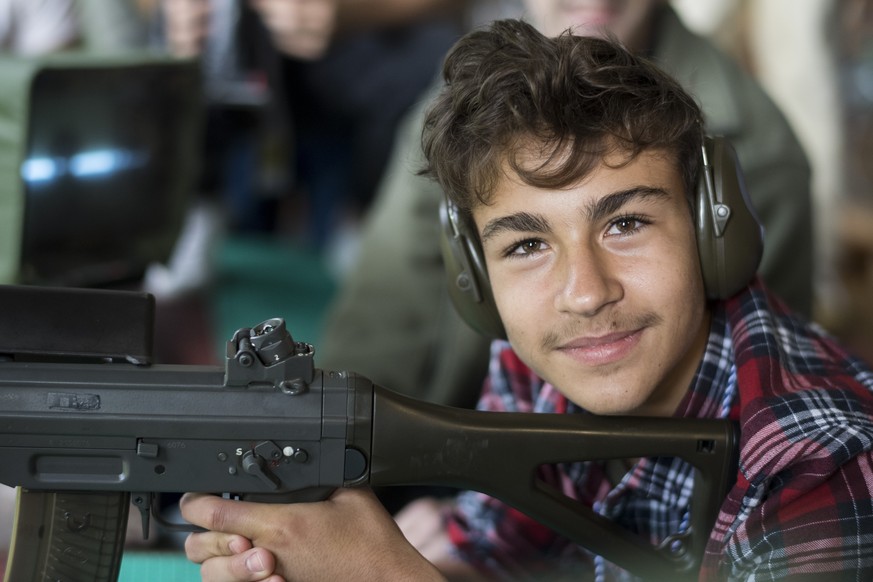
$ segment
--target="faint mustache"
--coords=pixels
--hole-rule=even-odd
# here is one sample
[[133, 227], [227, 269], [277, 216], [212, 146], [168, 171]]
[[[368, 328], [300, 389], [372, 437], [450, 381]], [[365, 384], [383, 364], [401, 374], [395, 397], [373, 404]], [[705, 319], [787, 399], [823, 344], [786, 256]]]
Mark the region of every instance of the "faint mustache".
[[577, 319], [567, 323], [559, 329], [546, 332], [541, 341], [541, 348], [546, 351], [554, 350], [575, 339], [582, 337], [596, 338], [619, 332], [631, 333], [643, 328], [659, 325], [662, 321], [662, 317], [654, 313], [647, 313], [636, 316], [626, 316], [609, 319], [602, 323], [598, 323], [587, 320]]

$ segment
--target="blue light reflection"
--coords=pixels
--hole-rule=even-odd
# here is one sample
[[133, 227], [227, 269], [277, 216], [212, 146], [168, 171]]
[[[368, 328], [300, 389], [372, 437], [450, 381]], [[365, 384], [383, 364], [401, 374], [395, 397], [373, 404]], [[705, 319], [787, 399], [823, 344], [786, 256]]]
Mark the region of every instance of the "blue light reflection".
[[148, 153], [117, 149], [105, 149], [82, 152], [67, 158], [57, 156], [53, 157], [32, 157], [25, 160], [21, 165], [20, 174], [25, 183], [32, 185], [49, 183], [68, 175], [78, 179], [96, 179], [105, 178], [116, 173], [141, 167], [145, 165], [148, 157]]

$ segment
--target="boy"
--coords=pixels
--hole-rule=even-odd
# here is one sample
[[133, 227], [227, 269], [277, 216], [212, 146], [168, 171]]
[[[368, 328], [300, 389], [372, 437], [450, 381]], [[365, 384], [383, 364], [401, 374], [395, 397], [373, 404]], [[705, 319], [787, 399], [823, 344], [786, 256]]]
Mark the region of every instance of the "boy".
[[[438, 225], [434, 218], [444, 193], [438, 184], [416, 173], [424, 163], [420, 142], [426, 106], [442, 85], [436, 82], [428, 94], [403, 123], [375, 204], [369, 209], [361, 228], [360, 250], [352, 269], [346, 274], [328, 312], [319, 344], [319, 365], [328, 369], [352, 369], [378, 384], [423, 400], [470, 408], [475, 406], [487, 368], [490, 340], [472, 331], [454, 310], [445, 290]], [[523, 2], [491, 1], [495, 5], [523, 4], [530, 22], [547, 36], [554, 36], [569, 28], [582, 37], [611, 34], [634, 53], [648, 56], [694, 95], [703, 110], [708, 131], [728, 138], [741, 162], [749, 192], [766, 232], [765, 251], [758, 271], [764, 281], [794, 309], [807, 316], [812, 310], [813, 263], [810, 172], [805, 155], [786, 120], [760, 86], [707, 40], [690, 32], [667, 0], [527, 0]]]
[[[454, 48], [445, 65], [446, 86], [428, 115], [423, 142], [430, 170], [446, 193], [456, 227], [471, 243], [465, 250], [480, 257], [488, 272], [468, 272], [486, 301], [458, 299], [484, 329], [492, 308], [500, 320], [491, 330], [509, 339], [492, 344], [492, 360], [480, 409], [584, 414], [735, 418], [741, 430], [739, 471], [710, 537], [700, 575], [704, 579], [773, 579], [790, 577], [869, 579], [873, 573], [872, 508], [873, 376], [867, 368], [789, 311], [754, 278], [759, 232], [740, 185], [723, 201], [705, 176], [701, 114], [692, 97], [660, 70], [610, 41], [564, 35], [551, 40], [521, 21], [501, 21], [487, 30], [469, 34]], [[274, 508], [190, 495], [181, 503], [185, 519], [214, 531], [189, 537], [188, 558], [202, 563], [205, 580], [348, 579], [440, 579], [434, 563], [444, 575], [520, 577], [560, 572], [592, 572], [599, 578], [620, 578], [627, 574], [483, 495], [463, 492], [438, 541], [451, 540], [424, 556], [409, 544], [367, 491], [338, 491], [328, 502]], [[561, 469], [554, 484], [611, 519], [658, 543], [686, 532], [692, 469], [683, 460], [637, 459], [614, 481], [600, 463], [580, 463]]]

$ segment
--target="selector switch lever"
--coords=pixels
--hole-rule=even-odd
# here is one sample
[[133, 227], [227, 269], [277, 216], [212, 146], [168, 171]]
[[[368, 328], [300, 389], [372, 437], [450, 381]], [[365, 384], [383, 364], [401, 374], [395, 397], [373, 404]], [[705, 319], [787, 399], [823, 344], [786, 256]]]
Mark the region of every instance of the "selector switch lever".
[[280, 485], [280, 481], [267, 468], [265, 459], [253, 451], [247, 451], [242, 458], [242, 465], [243, 469], [246, 473], [257, 477], [268, 487], [273, 490], [279, 489]]

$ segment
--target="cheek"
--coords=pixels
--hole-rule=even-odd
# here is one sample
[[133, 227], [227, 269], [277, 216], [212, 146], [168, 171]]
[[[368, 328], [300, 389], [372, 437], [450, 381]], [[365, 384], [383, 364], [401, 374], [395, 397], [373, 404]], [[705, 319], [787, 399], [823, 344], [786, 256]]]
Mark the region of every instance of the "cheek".
[[521, 295], [513, 284], [505, 278], [498, 275], [489, 277], [495, 302], [497, 309], [505, 328], [508, 330], [516, 327], [515, 322], [522, 318], [522, 312], [524, 308], [524, 304], [520, 303], [518, 297]]
[[696, 251], [692, 253], [677, 253], [675, 262], [664, 268], [663, 272], [666, 276], [665, 282], [661, 287], [662, 291], [663, 311], [673, 314], [673, 319], [677, 322], [677, 326], [688, 326], [693, 327], [705, 309], [706, 303], [705, 293], [699, 261]]
[[668, 268], [676, 279], [675, 284], [679, 289], [685, 289], [687, 293], [695, 293], [703, 290], [703, 281], [698, 250], [697, 235], [692, 222], [688, 221], [675, 229], [666, 247], [666, 254], [669, 258], [668, 263]]
[[697, 306], [705, 304], [705, 296], [701, 271], [693, 232], [677, 234], [654, 252], [649, 253], [635, 261], [631, 267], [625, 269], [623, 277], [628, 292], [632, 288], [636, 300], [648, 304], [649, 308], [664, 313], [681, 313], [695, 310]]
[[497, 309], [507, 333], [513, 339], [520, 339], [531, 334], [535, 329], [536, 322], [544, 319], [546, 315], [543, 311], [543, 306], [538, 303], [543, 296], [542, 290], [538, 290], [531, 277], [507, 276], [501, 276], [499, 274], [491, 278], [492, 289]]
[[672, 260], [658, 261], [653, 261], [647, 271], [650, 278], [646, 286], [651, 286], [651, 291], [659, 294], [671, 304], [681, 303], [682, 299], [686, 299], [703, 293], [703, 286], [702, 277], [696, 255], [686, 260], [677, 260], [683, 255], [674, 254]]

